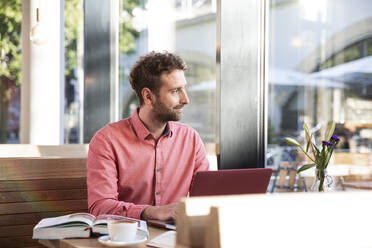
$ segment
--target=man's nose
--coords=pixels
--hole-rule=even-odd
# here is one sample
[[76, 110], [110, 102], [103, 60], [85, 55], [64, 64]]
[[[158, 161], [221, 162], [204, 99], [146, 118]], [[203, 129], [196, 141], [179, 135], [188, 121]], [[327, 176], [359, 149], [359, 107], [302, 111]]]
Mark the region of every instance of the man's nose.
[[185, 90], [183, 90], [181, 96], [181, 103], [184, 104], [189, 104], [190, 101]]

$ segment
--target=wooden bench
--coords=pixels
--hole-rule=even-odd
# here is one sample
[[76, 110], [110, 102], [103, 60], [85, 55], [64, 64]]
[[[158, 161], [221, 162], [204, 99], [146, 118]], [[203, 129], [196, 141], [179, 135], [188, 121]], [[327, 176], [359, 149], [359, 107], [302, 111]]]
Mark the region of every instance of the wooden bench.
[[[30, 145], [20, 145], [7, 153], [10, 157], [0, 157], [0, 247], [4, 248], [9, 247], [42, 247], [36, 240], [32, 240], [32, 231], [35, 224], [43, 218], [48, 217], [53, 217], [76, 212], [87, 212], [86, 166], [86, 151], [81, 150], [82, 146], [68, 147], [74, 154], [65, 153], [67, 157], [62, 157], [65, 146], [57, 147], [55, 146], [51, 147], [43, 146], [41, 150], [48, 151], [46, 154], [52, 156], [37, 156], [37, 154], [32, 154], [31, 151], [41, 151]], [[16, 157], [14, 154], [20, 155], [25, 154], [32, 157]], [[0, 151], [0, 155], [4, 156], [4, 152]], [[77, 151], [78, 147], [81, 151]]]

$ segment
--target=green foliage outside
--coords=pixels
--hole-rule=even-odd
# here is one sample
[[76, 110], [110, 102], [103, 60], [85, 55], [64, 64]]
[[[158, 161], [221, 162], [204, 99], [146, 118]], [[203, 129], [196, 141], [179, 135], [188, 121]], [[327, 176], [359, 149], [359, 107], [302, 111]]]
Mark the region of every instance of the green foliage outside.
[[78, 67], [77, 49], [78, 41], [78, 36], [83, 33], [83, 23], [84, 19], [83, 12], [83, 0], [65, 0], [65, 8], [64, 12], [65, 26], [65, 44], [64, 42], [65, 48], [65, 72], [66, 80], [74, 78], [73, 69]]
[[139, 6], [139, 0], [124, 0], [120, 1], [120, 11], [119, 16], [120, 20], [119, 21], [121, 25], [120, 24], [119, 37], [119, 53], [124, 53], [128, 54], [133, 53], [135, 52], [134, 47], [134, 42], [137, 37], [138, 39], [139, 33], [135, 30], [133, 28], [133, 17], [132, 12], [135, 8]]
[[8, 79], [15, 82], [18, 86], [20, 83], [21, 71], [21, 48], [20, 44], [21, 36], [21, 22], [22, 18], [21, 5], [21, 0], [0, 0], [0, 78], [6, 77]]
[[9, 104], [12, 97], [14, 86], [18, 85], [19, 87], [21, 80], [21, 48], [20, 44], [21, 36], [21, 22], [22, 18], [21, 5], [21, 0], [15, 0], [11, 1], [7, 0], [0, 0], [0, 143], [6, 143], [7, 139], [8, 123], [8, 114]]

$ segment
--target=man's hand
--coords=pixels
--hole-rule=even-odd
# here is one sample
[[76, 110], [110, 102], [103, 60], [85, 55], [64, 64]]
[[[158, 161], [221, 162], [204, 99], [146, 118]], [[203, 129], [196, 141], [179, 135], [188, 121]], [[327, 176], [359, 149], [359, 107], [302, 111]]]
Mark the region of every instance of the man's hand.
[[172, 203], [172, 204], [161, 206], [150, 206], [143, 210], [141, 217], [145, 220], [149, 220], [151, 219], [164, 221], [170, 219], [175, 219], [176, 217], [176, 213], [177, 203]]

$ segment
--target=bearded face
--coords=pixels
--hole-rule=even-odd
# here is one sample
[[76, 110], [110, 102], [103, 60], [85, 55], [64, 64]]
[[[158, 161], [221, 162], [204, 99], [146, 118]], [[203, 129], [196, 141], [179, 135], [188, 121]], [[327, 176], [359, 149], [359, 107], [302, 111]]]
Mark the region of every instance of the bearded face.
[[182, 116], [183, 107], [189, 103], [189, 99], [185, 90], [187, 83], [182, 70], [175, 70], [170, 73], [163, 73], [160, 77], [162, 84], [161, 88], [159, 90], [158, 94], [154, 94], [155, 98], [154, 102], [152, 105], [152, 109], [154, 116], [157, 120], [161, 122], [174, 121], [179, 121]]
[[159, 98], [161, 97], [156, 97], [156, 101], [153, 105], [153, 109], [154, 117], [158, 120], [162, 122], [174, 121], [178, 121], [181, 120], [182, 116], [182, 109], [184, 105], [180, 104], [175, 106], [168, 106]]

